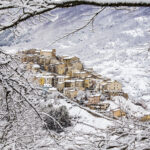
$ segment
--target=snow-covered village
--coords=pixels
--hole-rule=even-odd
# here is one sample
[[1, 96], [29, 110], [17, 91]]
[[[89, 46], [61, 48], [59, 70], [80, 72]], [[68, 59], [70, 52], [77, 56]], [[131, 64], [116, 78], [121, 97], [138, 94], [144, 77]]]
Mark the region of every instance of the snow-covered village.
[[103, 150], [150, 150], [150, 46], [150, 0], [1, 0], [0, 3], [0, 150]]
[[[57, 91], [63, 93], [63, 95], [72, 100], [79, 103], [81, 105], [97, 110], [102, 113], [111, 117], [116, 117], [114, 118], [126, 116], [129, 110], [121, 110], [124, 109], [120, 107], [120, 104], [113, 103], [113, 98], [118, 96], [126, 101], [128, 100], [128, 94], [122, 90], [122, 84], [117, 81], [113, 81], [109, 78], [104, 77], [94, 71], [93, 68], [85, 68], [83, 64], [78, 57], [74, 56], [62, 56], [56, 55], [56, 49], [50, 50], [44, 50], [30, 49], [28, 50], [20, 51], [17, 53], [21, 58], [22, 63], [24, 64], [26, 69], [32, 73], [31, 80], [36, 83], [49, 93], [57, 93]], [[142, 121], [150, 121], [150, 114], [141, 115], [140, 118], [136, 118]], [[137, 114], [136, 113], [131, 115], [133, 116]], [[55, 94], [58, 96], [60, 94]], [[130, 108], [133, 109], [135, 108]]]

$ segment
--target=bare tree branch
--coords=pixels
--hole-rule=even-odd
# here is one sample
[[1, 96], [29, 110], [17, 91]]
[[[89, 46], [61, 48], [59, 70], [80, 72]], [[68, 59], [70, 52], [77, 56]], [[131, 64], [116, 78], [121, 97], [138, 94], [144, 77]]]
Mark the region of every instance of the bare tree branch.
[[23, 0], [20, 2], [19, 3], [15, 0], [10, 0], [12, 1], [8, 1], [2, 2], [0, 4], [0, 14], [1, 16], [4, 12], [4, 16], [11, 12], [12, 14], [13, 12], [13, 11], [17, 10], [19, 11], [16, 16], [12, 16], [12, 18], [15, 18], [11, 20], [11, 15], [8, 23], [1, 23], [0, 26], [0, 31], [5, 31], [3, 30], [9, 29], [15, 27], [22, 22], [23, 22], [31, 18], [38, 16], [47, 12], [51, 12], [53, 10], [60, 8], [66, 8], [73, 7], [81, 5], [88, 5], [102, 7], [118, 7], [122, 6], [137, 7], [141, 6], [150, 7], [150, 3], [145, 1], [143, 2], [130, 2], [120, 1], [118, 0], [117, 2], [109, 1], [111, 2], [96, 1], [82, 0], [78, 1], [74, 0], [64, 0], [56, 2], [52, 0], [53, 1], [45, 0], [38, 1], [34, 0], [30, 1]]
[[87, 23], [82, 26], [67, 34], [59, 38], [53, 42], [49, 45], [46, 47], [50, 47], [48, 46], [52, 45], [57, 42], [60, 41], [60, 40], [70, 36], [71, 35], [72, 35], [77, 32], [78, 32], [83, 29], [86, 28], [89, 24], [93, 24], [92, 25], [93, 28], [94, 21], [98, 14], [99, 14], [107, 7], [104, 7], [102, 8], [98, 11], [95, 13], [94, 14], [87, 22]]

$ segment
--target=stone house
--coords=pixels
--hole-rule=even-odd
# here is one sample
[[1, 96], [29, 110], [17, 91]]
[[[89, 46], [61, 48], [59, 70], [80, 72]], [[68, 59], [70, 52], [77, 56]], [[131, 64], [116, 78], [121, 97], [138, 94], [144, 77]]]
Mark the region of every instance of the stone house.
[[52, 49], [52, 57], [56, 57], [56, 49]]
[[64, 88], [64, 95], [69, 98], [74, 99], [77, 95], [78, 91], [74, 89], [70, 88]]
[[101, 82], [100, 83], [100, 90], [102, 90], [102, 91], [106, 90], [107, 82], [103, 81]]
[[38, 64], [41, 65], [45, 65], [45, 57], [41, 56], [39, 58]]
[[74, 63], [77, 62], [79, 62], [79, 58], [75, 56], [71, 57], [67, 56], [66, 57], [62, 57], [62, 61], [67, 65], [65, 66], [70, 66]]
[[30, 62], [26, 64], [26, 69], [28, 70], [32, 70], [33, 62]]
[[140, 121], [144, 122], [149, 121], [150, 121], [150, 115], [144, 115], [144, 116], [140, 118]]
[[54, 73], [56, 73], [56, 65], [55, 64], [51, 64], [49, 65], [48, 66], [48, 71]]
[[67, 75], [73, 78], [75, 77], [74, 73], [79, 71], [75, 69], [71, 66], [67, 66], [66, 69], [66, 75]]
[[67, 56], [63, 56], [62, 59], [63, 63], [67, 66], [69, 66], [71, 63], [71, 57]]
[[52, 87], [53, 81], [53, 76], [43, 76], [45, 83], [43, 84], [50, 84]]
[[40, 55], [36, 54], [34, 54], [33, 62], [38, 64], [40, 57]]
[[34, 62], [34, 55], [33, 54], [29, 54], [28, 56], [27, 54], [26, 61], [27, 62]]
[[43, 70], [47, 71], [48, 73], [49, 69], [49, 65], [43, 65]]
[[76, 87], [75, 89], [78, 91], [85, 91], [85, 88], [83, 87]]
[[41, 50], [40, 53], [41, 56], [52, 58], [52, 57], [56, 57], [56, 50], [54, 49], [52, 50]]
[[96, 92], [101, 91], [103, 83], [102, 85], [102, 82], [104, 82], [100, 79], [93, 79], [95, 82], [95, 91], [98, 91]]
[[56, 73], [60, 75], [61, 75], [65, 74], [66, 70], [65, 64], [63, 63], [58, 63], [60, 64], [56, 64]]
[[84, 87], [86, 88], [90, 88], [91, 87], [93, 82], [92, 83], [92, 78], [90, 77], [86, 77], [84, 80]]
[[64, 88], [63, 93], [66, 97], [69, 97], [69, 92], [70, 88]]
[[88, 105], [90, 104], [86, 105], [91, 109], [96, 110], [107, 110], [107, 108], [108, 108], [110, 104], [106, 103], [101, 103], [103, 104], [96, 104], [98, 105], [92, 104]]
[[58, 82], [57, 85], [57, 90], [61, 92], [62, 92], [65, 86], [65, 83], [63, 82]]
[[118, 108], [119, 109], [112, 110], [113, 116], [114, 117], [121, 117], [126, 116], [126, 113], [120, 109]]
[[60, 75], [56, 76], [56, 78], [57, 82], [65, 82], [65, 81], [70, 79], [70, 77], [65, 75]]
[[24, 54], [34, 54], [37, 53], [35, 52], [39, 50], [34, 49], [28, 49], [30, 50], [26, 50], [20, 51]]
[[56, 76], [57, 82], [64, 82], [65, 80], [65, 76], [61, 75], [57, 75], [59, 76]]
[[59, 64], [60, 63], [59, 60], [58, 60], [55, 58], [51, 58], [50, 60], [50, 64]]
[[124, 91], [118, 92], [113, 92], [115, 91], [111, 92], [106, 91], [105, 93], [109, 93], [108, 94], [111, 100], [113, 98], [111, 97], [117, 96], [121, 96], [125, 98], [127, 101], [128, 99], [128, 94], [123, 92]]
[[52, 60], [48, 57], [44, 57], [44, 65], [49, 65], [51, 61]]
[[94, 94], [96, 95], [92, 95], [88, 97], [88, 104], [94, 104], [95, 105], [99, 103], [100, 101], [100, 94]]
[[52, 51], [50, 50], [41, 50], [40, 52], [40, 56], [49, 57], [51, 58], [52, 56]]
[[122, 86], [119, 82], [115, 80], [116, 81], [110, 82], [106, 82], [108, 83], [104, 86], [104, 90], [106, 90], [110, 92], [115, 92], [113, 93], [117, 92], [121, 92], [122, 90]]
[[[54, 80], [55, 80], [55, 82], [54, 86], [57, 86], [57, 88], [61, 89], [58, 91], [62, 91], [61, 87], [62, 88], [63, 87], [64, 89], [65, 85], [65, 80], [69, 79], [68, 78], [67, 76], [60, 75], [56, 76]], [[58, 84], [59, 84], [60, 85], [58, 85]]]
[[75, 80], [66, 80], [65, 83], [65, 87], [70, 87], [75, 88]]
[[84, 80], [78, 79], [75, 81], [75, 87], [83, 87], [84, 84]]
[[72, 67], [73, 69], [81, 71], [83, 69], [83, 65], [80, 61], [78, 62], [79, 61], [72, 63]]
[[111, 105], [108, 103], [103, 103], [99, 105], [101, 110], [107, 110], [107, 108]]
[[83, 71], [76, 71], [78, 72], [74, 72], [74, 77], [78, 78], [82, 78], [83, 79], [87, 77], [88, 76], [87, 72]]
[[27, 62], [27, 55], [23, 54], [21, 57], [21, 62]]
[[77, 95], [78, 92], [74, 89], [72, 90], [70, 90], [69, 93], [70, 93], [69, 98], [74, 99]]
[[35, 75], [35, 79], [40, 86], [44, 86], [44, 84], [50, 85], [53, 86], [53, 80], [54, 76], [50, 75], [52, 76], [48, 75], [44, 75], [40, 74], [36, 76]]
[[56, 56], [59, 58], [60, 62], [65, 63], [64, 60], [66, 57], [70, 57], [68, 56], [63, 56], [65, 55], [61, 56]]

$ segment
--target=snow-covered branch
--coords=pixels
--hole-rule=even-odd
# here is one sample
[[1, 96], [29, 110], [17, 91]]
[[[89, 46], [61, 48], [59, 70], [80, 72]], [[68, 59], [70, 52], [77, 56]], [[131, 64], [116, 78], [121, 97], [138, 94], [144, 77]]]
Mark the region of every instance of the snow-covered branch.
[[[3, 30], [14, 28], [12, 27], [17, 27], [17, 25], [25, 21], [37, 16], [42, 15], [42, 14], [51, 12], [53, 10], [60, 8], [65, 8], [77, 6], [82, 5], [89, 5], [101, 7], [111, 7], [130, 6], [136, 7], [139, 6], [144, 6], [149, 7], [150, 5], [150, 1], [148, 0], [140, 1], [142, 0], [133, 0], [135, 1], [129, 0], [114, 0], [116, 1], [110, 0], [77, 0], [63, 0], [59, 1], [53, 0], [31, 0], [33, 1], [25, 0], [5, 0], [0, 2], [0, 12], [1, 20], [0, 27], [0, 31], [5, 31]], [[15, 16], [14, 14], [15, 12]]]

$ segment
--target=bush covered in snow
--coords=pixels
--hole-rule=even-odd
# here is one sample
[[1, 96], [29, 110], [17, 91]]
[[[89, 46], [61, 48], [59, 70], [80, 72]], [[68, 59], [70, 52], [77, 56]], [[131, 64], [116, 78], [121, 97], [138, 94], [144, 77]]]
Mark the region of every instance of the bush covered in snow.
[[60, 132], [62, 132], [64, 128], [71, 126], [71, 119], [70, 117], [67, 109], [66, 106], [62, 106], [58, 108], [51, 107], [49, 112], [47, 116], [45, 117], [46, 127], [47, 128], [51, 130], [53, 130], [59, 133]]

